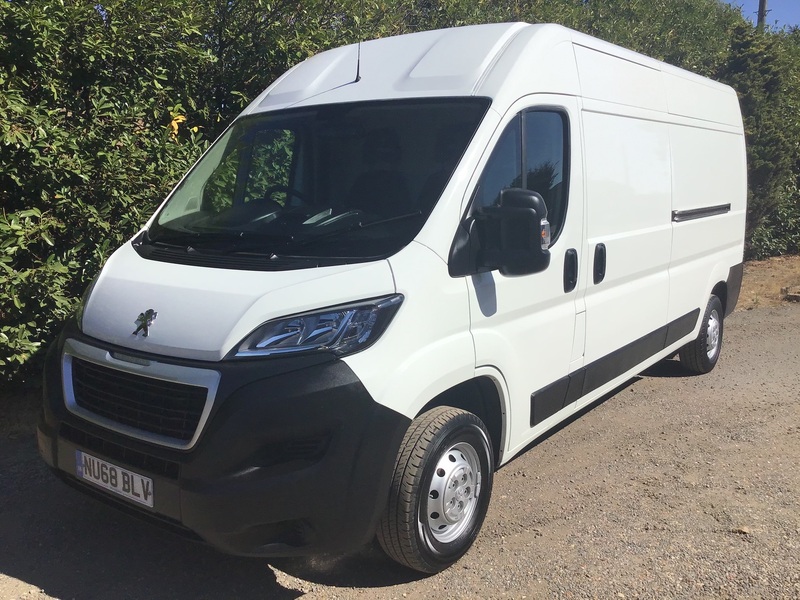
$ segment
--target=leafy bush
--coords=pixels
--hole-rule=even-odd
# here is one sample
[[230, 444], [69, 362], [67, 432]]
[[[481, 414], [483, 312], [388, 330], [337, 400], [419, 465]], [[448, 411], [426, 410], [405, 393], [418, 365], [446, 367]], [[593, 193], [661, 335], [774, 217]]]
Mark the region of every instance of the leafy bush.
[[291, 65], [329, 45], [339, 45], [354, 35], [348, 4], [323, 0], [241, 0], [236, 2], [191, 4], [177, 0], [110, 0], [96, 4], [77, 0], [0, 2], [0, 378], [19, 381], [39, 372], [37, 357], [71, 313], [82, 291], [114, 248], [133, 235], [208, 143], [260, 90]]
[[113, 250], [136, 231], [199, 153], [249, 101], [287, 68], [320, 50], [354, 41], [424, 29], [499, 21], [557, 22], [730, 83], [739, 91], [745, 118], [750, 166], [749, 256], [799, 251], [800, 195], [797, 190], [800, 161], [800, 34], [797, 30], [756, 32], [736, 10], [717, 0], [530, 0], [524, 3], [499, 0], [238, 0], [230, 2], [188, 3], [177, 0], [110, 0], [97, 4], [80, 0], [13, 0], [0, 3], [0, 379], [21, 381], [38, 370], [37, 357], [73, 309], [83, 289]]
[[5, 2], [0, 9], [0, 261], [0, 374], [14, 379], [24, 379], [37, 364], [33, 359], [70, 314], [81, 292], [114, 247], [132, 235], [205, 144], [201, 134], [186, 125], [176, 130], [172, 125], [185, 106], [194, 104], [186, 81], [171, 75], [191, 76], [205, 60], [205, 54], [185, 42], [199, 35], [182, 10], [161, 10], [150, 18], [133, 10], [132, 3], [100, 10], [82, 2]]
[[778, 206], [776, 210], [755, 227], [749, 240], [748, 253], [749, 257], [758, 260], [773, 256], [800, 253], [800, 191], [796, 184], [788, 191], [786, 200]]

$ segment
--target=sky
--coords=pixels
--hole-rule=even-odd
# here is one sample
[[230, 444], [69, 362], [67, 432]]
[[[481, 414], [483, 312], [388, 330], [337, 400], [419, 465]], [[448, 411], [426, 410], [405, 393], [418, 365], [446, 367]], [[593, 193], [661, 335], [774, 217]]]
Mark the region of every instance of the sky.
[[[800, 26], [800, 0], [767, 0], [767, 6], [768, 12], [766, 18], [766, 24], [771, 27]], [[722, 0], [729, 4], [742, 8], [742, 15], [756, 23], [759, 0]]]

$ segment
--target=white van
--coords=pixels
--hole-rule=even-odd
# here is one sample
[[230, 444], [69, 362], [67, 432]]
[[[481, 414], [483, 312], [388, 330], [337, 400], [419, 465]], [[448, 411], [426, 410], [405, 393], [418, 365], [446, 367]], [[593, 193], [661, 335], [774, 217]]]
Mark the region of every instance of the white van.
[[545, 432], [657, 361], [677, 353], [692, 372], [710, 372], [720, 355], [724, 317], [734, 309], [740, 289], [746, 201], [745, 146], [737, 97], [731, 88], [559, 26], [518, 24], [485, 25], [411, 34], [325, 51], [288, 71], [252, 103], [193, 167], [137, 236], [115, 252], [86, 294], [81, 309], [48, 356], [44, 409], [38, 432], [40, 453], [62, 478], [87, 493], [234, 554], [266, 556], [349, 552], [376, 536], [389, 556], [414, 569], [436, 573], [468, 551], [486, 515], [495, 471]]

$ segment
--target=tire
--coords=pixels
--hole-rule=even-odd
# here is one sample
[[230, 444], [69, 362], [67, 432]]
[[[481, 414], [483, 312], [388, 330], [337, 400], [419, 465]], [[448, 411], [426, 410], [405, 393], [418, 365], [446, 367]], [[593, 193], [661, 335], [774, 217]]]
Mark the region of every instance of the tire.
[[682, 366], [692, 372], [699, 374], [709, 373], [715, 366], [720, 356], [723, 339], [723, 321], [724, 313], [721, 301], [717, 296], [711, 295], [703, 317], [703, 321], [697, 338], [680, 349], [679, 356]]
[[388, 502], [378, 528], [377, 537], [382, 548], [390, 558], [417, 571], [435, 573], [446, 569], [467, 552], [478, 534], [486, 514], [491, 494], [494, 462], [488, 434], [482, 421], [472, 413], [449, 407], [439, 407], [421, 415], [411, 423], [400, 448], [394, 470]]

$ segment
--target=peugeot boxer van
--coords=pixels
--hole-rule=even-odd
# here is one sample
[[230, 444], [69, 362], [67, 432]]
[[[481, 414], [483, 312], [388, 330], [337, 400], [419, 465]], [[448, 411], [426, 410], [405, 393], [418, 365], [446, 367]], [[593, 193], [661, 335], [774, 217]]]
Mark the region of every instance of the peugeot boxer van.
[[68, 483], [88, 494], [230, 553], [263, 556], [351, 552], [376, 537], [390, 557], [420, 572], [438, 572], [460, 559], [477, 536], [489, 505], [494, 472], [548, 430], [661, 359], [678, 354], [686, 369], [702, 374], [714, 368], [722, 348], [724, 319], [736, 305], [741, 280], [746, 194], [745, 146], [738, 100], [731, 88], [557, 25], [514, 23], [431, 31], [371, 41], [323, 52], [294, 67], [254, 100], [184, 177], [140, 232], [111, 256], [48, 356], [38, 443], [42, 458]]

